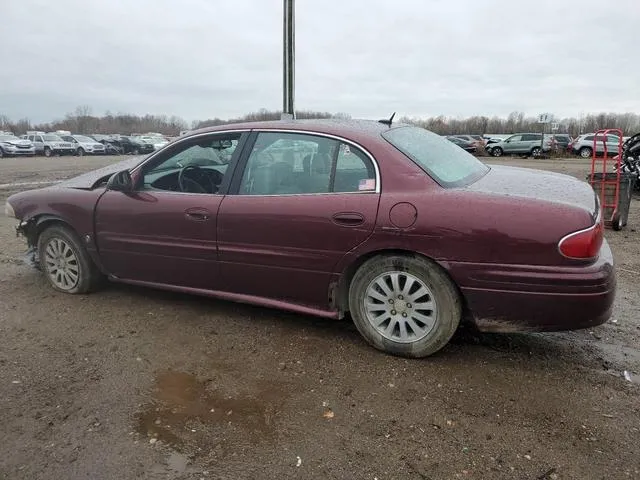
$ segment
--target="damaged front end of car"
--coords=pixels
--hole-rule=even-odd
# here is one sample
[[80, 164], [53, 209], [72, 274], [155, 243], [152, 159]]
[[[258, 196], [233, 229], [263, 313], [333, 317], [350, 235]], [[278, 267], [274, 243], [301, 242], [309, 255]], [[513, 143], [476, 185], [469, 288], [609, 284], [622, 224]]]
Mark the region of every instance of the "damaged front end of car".
[[28, 265], [35, 268], [40, 269], [40, 266], [37, 247], [37, 233], [38, 227], [36, 219], [33, 218], [25, 221], [20, 221], [18, 225], [15, 228], [17, 237], [24, 237], [27, 241], [27, 250], [23, 255], [23, 261]]

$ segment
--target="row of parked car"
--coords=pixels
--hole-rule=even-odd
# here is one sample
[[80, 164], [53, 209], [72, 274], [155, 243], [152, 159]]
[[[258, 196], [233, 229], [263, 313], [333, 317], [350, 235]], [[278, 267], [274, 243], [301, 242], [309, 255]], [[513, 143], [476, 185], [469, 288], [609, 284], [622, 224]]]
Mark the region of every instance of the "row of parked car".
[[[578, 155], [584, 158], [592, 158], [596, 133], [584, 134], [573, 139], [569, 134], [545, 134], [543, 139], [542, 133], [517, 133], [499, 138], [490, 136], [474, 135], [448, 135], [447, 139], [469, 152], [474, 154], [485, 153], [492, 156], [499, 157], [503, 155], [517, 155], [537, 157], [542, 154], [555, 153], [568, 153]], [[618, 154], [619, 145], [629, 137], [623, 137], [622, 141], [616, 134], [598, 135], [596, 142], [596, 155], [603, 155], [606, 150], [607, 155], [614, 156]]]
[[90, 135], [73, 134], [68, 131], [45, 132], [39, 131], [30, 131], [20, 137], [18, 137], [11, 132], [0, 132], [0, 157], [9, 156], [33, 156], [39, 154], [49, 157], [55, 155], [97, 155], [148, 154], [166, 145], [168, 141], [165, 137], [159, 134], [135, 135], [130, 136], [118, 135], [104, 135], [100, 134]]

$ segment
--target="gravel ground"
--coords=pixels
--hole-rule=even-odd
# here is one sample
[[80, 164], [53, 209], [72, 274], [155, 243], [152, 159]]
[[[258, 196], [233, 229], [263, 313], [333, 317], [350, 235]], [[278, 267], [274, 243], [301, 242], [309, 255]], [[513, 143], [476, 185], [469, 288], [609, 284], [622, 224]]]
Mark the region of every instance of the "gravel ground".
[[[40, 274], [19, 261], [25, 244], [14, 236], [12, 219], [0, 217], [0, 389], [0, 479], [280, 479], [284, 478], [325, 479], [640, 479], [640, 302], [638, 298], [640, 201], [634, 199], [628, 228], [620, 232], [606, 231], [618, 266], [619, 289], [612, 321], [591, 330], [554, 334], [480, 335], [460, 332], [442, 352], [425, 360], [406, 360], [385, 355], [367, 346], [349, 321], [336, 322], [213, 300], [116, 285], [89, 296], [70, 296], [53, 292]], [[1, 159], [0, 164], [0, 202], [13, 192], [34, 187], [15, 183], [56, 181], [117, 161], [117, 157]], [[582, 160], [525, 160], [504, 158], [490, 162], [543, 168], [584, 178], [590, 164]], [[624, 380], [625, 369], [633, 381]]]

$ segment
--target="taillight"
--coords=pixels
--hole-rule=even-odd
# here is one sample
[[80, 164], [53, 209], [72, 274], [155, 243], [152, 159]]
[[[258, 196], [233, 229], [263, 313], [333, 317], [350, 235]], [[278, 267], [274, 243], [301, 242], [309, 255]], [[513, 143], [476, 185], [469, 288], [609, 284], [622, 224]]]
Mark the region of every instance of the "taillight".
[[597, 257], [599, 251], [603, 242], [604, 227], [600, 216], [596, 224], [589, 228], [572, 233], [567, 235], [561, 239], [558, 246], [560, 251], [565, 257], [579, 259], [589, 259]]

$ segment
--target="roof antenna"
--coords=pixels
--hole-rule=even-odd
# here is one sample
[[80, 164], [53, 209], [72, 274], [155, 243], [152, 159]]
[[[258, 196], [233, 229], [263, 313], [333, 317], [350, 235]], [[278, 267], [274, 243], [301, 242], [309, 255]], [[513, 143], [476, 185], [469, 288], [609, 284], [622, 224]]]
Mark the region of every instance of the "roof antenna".
[[394, 112], [388, 120], [384, 119], [379, 120], [378, 122], [386, 125], [391, 126], [393, 119], [395, 116], [396, 112]]

